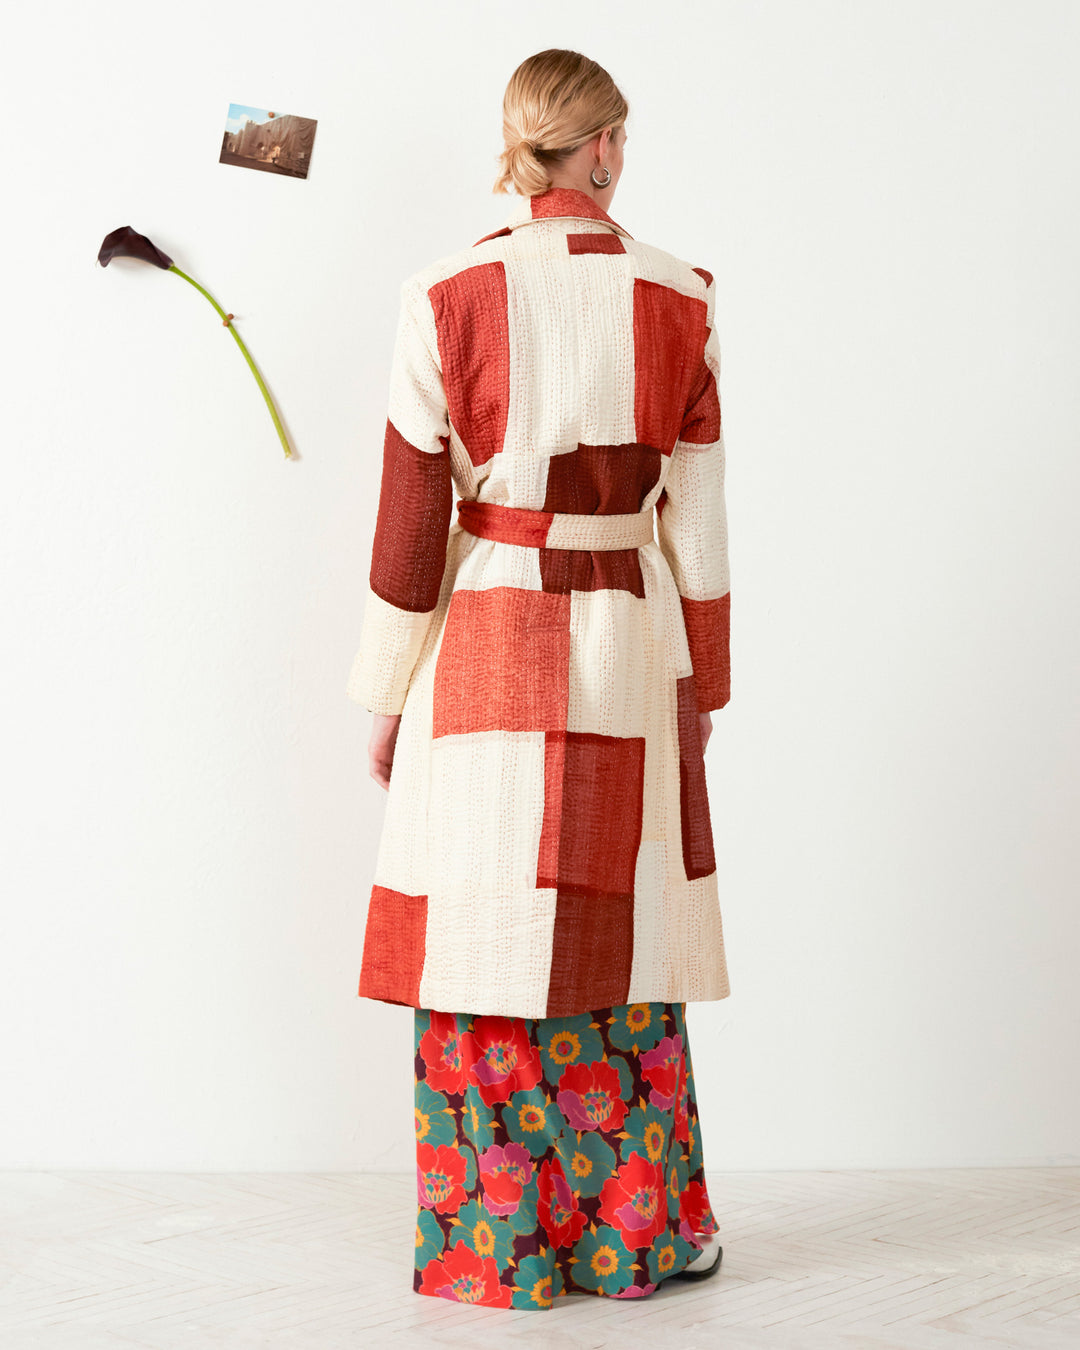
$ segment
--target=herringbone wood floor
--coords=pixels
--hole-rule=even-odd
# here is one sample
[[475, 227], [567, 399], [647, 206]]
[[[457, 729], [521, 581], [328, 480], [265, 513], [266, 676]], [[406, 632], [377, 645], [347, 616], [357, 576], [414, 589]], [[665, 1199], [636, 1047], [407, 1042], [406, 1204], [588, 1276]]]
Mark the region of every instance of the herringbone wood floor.
[[984, 1170], [709, 1174], [710, 1193], [721, 1224], [724, 1258], [719, 1277], [701, 1284], [669, 1283], [641, 1303], [574, 1295], [547, 1312], [517, 1312], [465, 1307], [415, 1295], [411, 1287], [415, 1180], [405, 1175], [298, 1174], [0, 1173], [0, 1345], [5, 1350], [120, 1350], [273, 1347], [277, 1350], [442, 1346], [629, 1347], [891, 1350], [956, 1347], [1080, 1350], [1080, 1167]]

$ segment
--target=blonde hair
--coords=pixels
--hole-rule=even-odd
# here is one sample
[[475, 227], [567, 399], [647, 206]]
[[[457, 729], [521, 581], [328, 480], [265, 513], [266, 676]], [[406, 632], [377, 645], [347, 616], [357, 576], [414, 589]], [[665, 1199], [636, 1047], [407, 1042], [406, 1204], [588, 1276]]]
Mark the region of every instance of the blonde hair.
[[495, 193], [515, 192], [527, 198], [546, 191], [552, 184], [548, 166], [557, 164], [606, 128], [623, 125], [629, 113], [628, 103], [606, 70], [577, 51], [548, 48], [523, 60], [511, 76], [503, 99], [503, 135], [505, 146], [498, 158], [502, 168], [491, 190]]

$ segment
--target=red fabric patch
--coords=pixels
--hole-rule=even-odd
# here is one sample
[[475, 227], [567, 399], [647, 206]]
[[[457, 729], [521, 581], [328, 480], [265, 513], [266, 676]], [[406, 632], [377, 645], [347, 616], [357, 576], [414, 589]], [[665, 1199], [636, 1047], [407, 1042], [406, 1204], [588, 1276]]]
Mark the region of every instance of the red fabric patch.
[[434, 674], [433, 703], [433, 737], [498, 729], [510, 731], [551, 731], [565, 728], [569, 696], [570, 596], [502, 586], [482, 590], [462, 589], [452, 593]]
[[367, 918], [359, 990], [361, 996], [419, 1008], [418, 990], [424, 966], [426, 945], [427, 896], [405, 894], [376, 884], [372, 889]]
[[[633, 897], [636, 860], [641, 839], [645, 737], [619, 737], [596, 733], [551, 730], [545, 742], [545, 808], [540, 841], [540, 857], [549, 863], [545, 868], [538, 865], [537, 887], [555, 887], [581, 895]], [[556, 775], [562, 777], [558, 792], [547, 793]]]
[[545, 739], [545, 807], [538, 854], [537, 887], [557, 889], [557, 895], [546, 1016], [571, 1016], [591, 1006], [614, 1006], [627, 1002], [633, 955], [634, 876], [641, 835], [645, 740], [582, 732], [550, 732]]
[[707, 287], [712, 285], [714, 280], [713, 274], [706, 269], [699, 267], [693, 267], [693, 271], [702, 277], [705, 281]]
[[721, 428], [721, 411], [715, 375], [702, 354], [697, 373], [691, 387], [679, 436], [680, 441], [695, 444], [711, 444], [719, 439]]
[[707, 305], [703, 299], [687, 296], [670, 287], [638, 277], [634, 283], [633, 315], [635, 399], [635, 432], [637, 440], [670, 455], [682, 425], [691, 384], [698, 370], [707, 330]]
[[566, 236], [569, 254], [620, 254], [626, 251], [621, 238], [617, 234], [595, 233], [571, 233]]
[[466, 268], [433, 286], [428, 291], [434, 314], [449, 417], [474, 465], [482, 465], [503, 448], [509, 405], [509, 339], [506, 274], [502, 260]]
[[714, 710], [726, 705], [730, 699], [730, 591], [723, 596], [707, 600], [697, 600], [680, 597], [700, 711]]
[[647, 495], [660, 478], [661, 452], [648, 444], [630, 443], [623, 445], [587, 445], [579, 443], [575, 450], [552, 455], [549, 460], [544, 505], [544, 511], [577, 514], [630, 514], [640, 511]]
[[694, 675], [677, 679], [677, 718], [680, 764], [680, 807], [683, 863], [687, 879], [691, 880], [714, 872], [716, 867], [699, 718], [699, 711]]
[[453, 502], [452, 479], [447, 437], [440, 438], [445, 449], [437, 453], [421, 451], [404, 439], [388, 418], [385, 431], [381, 485], [370, 572], [370, 586], [381, 598], [401, 609], [419, 613], [435, 609], [445, 568], [447, 537]]
[[592, 591], [602, 589], [617, 589], [627, 591], [641, 598], [646, 596], [638, 549], [616, 550], [574, 550], [546, 548], [540, 550], [539, 563], [543, 592], [567, 594], [571, 591]]
[[462, 498], [457, 506], [459, 520], [464, 529], [480, 537], [530, 547], [538, 547], [544, 545], [551, 522], [551, 513]]
[[[560, 891], [557, 896], [546, 1017], [574, 1016], [595, 1005], [618, 1006], [627, 1002], [633, 958], [634, 901], [624, 896], [586, 896]], [[620, 826], [617, 817], [612, 817], [612, 825], [616, 830]]]

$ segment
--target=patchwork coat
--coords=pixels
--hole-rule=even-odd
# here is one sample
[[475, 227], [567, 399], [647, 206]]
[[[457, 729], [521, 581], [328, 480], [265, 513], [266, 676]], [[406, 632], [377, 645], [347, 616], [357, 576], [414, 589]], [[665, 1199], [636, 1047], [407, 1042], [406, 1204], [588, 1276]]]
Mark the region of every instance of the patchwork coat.
[[626, 1002], [716, 1000], [729, 995], [711, 820], [697, 714], [729, 702], [729, 576], [714, 279], [708, 271], [635, 239], [581, 190], [556, 188], [520, 202], [501, 229], [413, 274], [402, 286], [371, 566], [360, 640], [345, 692], [369, 711], [401, 716], [367, 916], [359, 995], [414, 1007], [528, 1018], [567, 1016]]

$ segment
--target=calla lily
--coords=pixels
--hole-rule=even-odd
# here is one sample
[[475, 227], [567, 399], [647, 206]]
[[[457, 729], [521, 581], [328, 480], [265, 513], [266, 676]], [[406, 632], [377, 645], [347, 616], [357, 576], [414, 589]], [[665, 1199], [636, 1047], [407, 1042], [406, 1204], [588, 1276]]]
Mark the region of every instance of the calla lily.
[[225, 312], [215, 299], [197, 282], [178, 268], [169, 256], [156, 246], [152, 241], [128, 225], [112, 231], [104, 239], [98, 253], [98, 262], [105, 267], [114, 257], [128, 257], [147, 262], [162, 269], [173, 271], [190, 283], [210, 301], [237, 342], [263, 394], [287, 457], [293, 456], [279, 416], [267, 388], [244, 343], [231, 323], [235, 315]]

